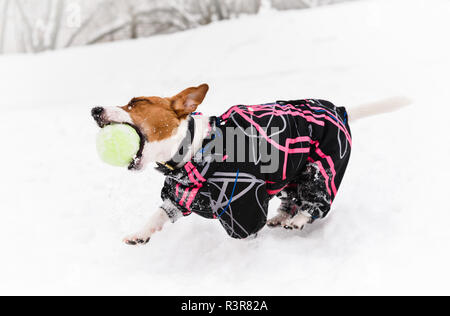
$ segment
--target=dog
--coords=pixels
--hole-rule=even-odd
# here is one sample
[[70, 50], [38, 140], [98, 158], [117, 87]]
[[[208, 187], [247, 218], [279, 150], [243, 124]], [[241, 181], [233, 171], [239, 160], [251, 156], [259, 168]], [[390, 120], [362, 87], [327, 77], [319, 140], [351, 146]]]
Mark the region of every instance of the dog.
[[[125, 238], [124, 242], [129, 245], [143, 245], [149, 242], [153, 234], [162, 230], [165, 224], [195, 213], [206, 218], [219, 220], [228, 234], [233, 238], [244, 239], [255, 235], [265, 226], [299, 230], [328, 215], [348, 165], [352, 146], [352, 138], [349, 123], [366, 117], [396, 111], [411, 102], [404, 98], [395, 98], [358, 107], [349, 114], [344, 107], [338, 107], [327, 101], [313, 99], [277, 102], [257, 105], [236, 105], [219, 117], [208, 117], [196, 114], [197, 108], [204, 100], [209, 90], [207, 83], [196, 87], [191, 87], [172, 97], [134, 97], [127, 105], [118, 107], [96, 107], [90, 112], [99, 127], [117, 123], [128, 124], [137, 131], [141, 139], [141, 148], [129, 166], [130, 170], [141, 171], [153, 162], [157, 164], [157, 170], [167, 176], [162, 192], [163, 203], [140, 231]], [[269, 201], [276, 196], [282, 200], [276, 217], [267, 220]]]

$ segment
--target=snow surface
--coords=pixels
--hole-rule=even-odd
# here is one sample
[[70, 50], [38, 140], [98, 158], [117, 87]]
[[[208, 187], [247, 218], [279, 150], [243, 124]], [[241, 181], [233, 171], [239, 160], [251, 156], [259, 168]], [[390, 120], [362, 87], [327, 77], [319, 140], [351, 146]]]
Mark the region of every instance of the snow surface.
[[[2, 147], [0, 158], [0, 294], [160, 294], [189, 295], [442, 294], [449, 294], [450, 239], [449, 174], [448, 166], [450, 150], [449, 115], [450, 47], [448, 41], [450, 0], [371, 0], [300, 11], [270, 12], [172, 35], [29, 56], [0, 56], [1, 115], [0, 136]], [[95, 148], [96, 127], [90, 116], [90, 108], [97, 105], [125, 105], [134, 95], [173, 95], [184, 87], [208, 82], [212, 89], [201, 109], [205, 114], [221, 114], [230, 106], [240, 103], [254, 104], [282, 99], [323, 98], [349, 108], [361, 103], [398, 95], [410, 97], [415, 103], [403, 111], [358, 122], [353, 125], [354, 144], [352, 161], [333, 210], [328, 219], [298, 233], [264, 229], [258, 239], [240, 241], [229, 239], [218, 222], [191, 216], [157, 234], [147, 247], [135, 248], [121, 244], [121, 239], [141, 226], [158, 205], [163, 178], [152, 170], [137, 174], [105, 165], [98, 159]], [[271, 212], [278, 206], [275, 200]]]

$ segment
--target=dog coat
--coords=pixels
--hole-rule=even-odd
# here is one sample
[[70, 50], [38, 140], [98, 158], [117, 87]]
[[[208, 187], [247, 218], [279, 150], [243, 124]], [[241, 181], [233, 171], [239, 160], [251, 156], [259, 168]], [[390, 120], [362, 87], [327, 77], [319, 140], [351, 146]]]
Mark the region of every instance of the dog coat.
[[[202, 149], [186, 164], [180, 169], [168, 168], [160, 164], [158, 169], [166, 175], [165, 185], [162, 191], [163, 207], [173, 223], [181, 217], [195, 213], [203, 217], [219, 220], [229, 235], [234, 238], [245, 238], [256, 233], [264, 227], [267, 221], [269, 201], [275, 196], [293, 200], [297, 206], [291, 215], [301, 212], [314, 220], [326, 217], [339, 189], [350, 157], [352, 142], [346, 109], [322, 100], [299, 100], [297, 101], [280, 101], [276, 103], [250, 106], [242, 105], [235, 106], [219, 117], [212, 117], [210, 121], [210, 137], [204, 140]], [[228, 127], [245, 141], [245, 146], [226, 138]], [[278, 161], [278, 168], [269, 172], [262, 170], [274, 161], [274, 156]], [[222, 144], [221, 150], [210, 151], [209, 145]], [[269, 154], [266, 158], [260, 149], [264, 143]]]

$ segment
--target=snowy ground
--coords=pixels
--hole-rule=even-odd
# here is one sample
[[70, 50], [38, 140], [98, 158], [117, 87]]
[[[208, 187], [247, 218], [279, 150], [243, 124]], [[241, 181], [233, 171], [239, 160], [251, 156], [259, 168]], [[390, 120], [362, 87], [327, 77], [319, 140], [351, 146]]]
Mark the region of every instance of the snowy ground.
[[[371, 0], [304, 11], [274, 12], [222, 23], [179, 34], [31, 56], [0, 56], [1, 115], [0, 136], [2, 147], [0, 158], [0, 294], [176, 294], [180, 295], [385, 294], [449, 294], [450, 270], [450, 208], [448, 204], [450, 139], [448, 123], [450, 92], [450, 47], [448, 43], [450, 0]], [[193, 216], [168, 227], [143, 248], [133, 248], [121, 244], [121, 238], [139, 227], [158, 205], [162, 177], [152, 170], [137, 175], [103, 165], [97, 158], [94, 144], [97, 128], [88, 114], [93, 105], [122, 105], [135, 95], [171, 95], [188, 86], [203, 82], [211, 84], [211, 92], [201, 110], [207, 114], [219, 114], [236, 103], [259, 103], [282, 99], [321, 97], [350, 108], [360, 103], [397, 95], [406, 95], [414, 100], [413, 106], [395, 114], [368, 119], [353, 124], [354, 150], [350, 167], [330, 217], [300, 233], [265, 229], [257, 240], [239, 241], [229, 239], [218, 223]]]

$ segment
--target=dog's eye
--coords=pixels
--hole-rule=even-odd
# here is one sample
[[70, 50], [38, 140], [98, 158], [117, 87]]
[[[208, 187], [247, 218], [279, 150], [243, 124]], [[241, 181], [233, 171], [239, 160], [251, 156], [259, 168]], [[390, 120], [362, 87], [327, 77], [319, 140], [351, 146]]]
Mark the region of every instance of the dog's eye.
[[127, 105], [127, 109], [130, 110], [131, 110], [135, 107], [137, 102], [134, 100], [133, 100]]
[[134, 108], [139, 104], [151, 105], [152, 103], [152, 101], [145, 98], [133, 98], [126, 107], [128, 111], [132, 110]]

